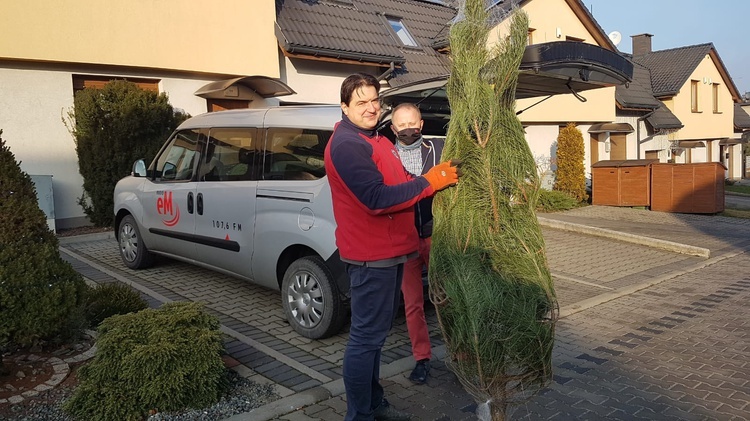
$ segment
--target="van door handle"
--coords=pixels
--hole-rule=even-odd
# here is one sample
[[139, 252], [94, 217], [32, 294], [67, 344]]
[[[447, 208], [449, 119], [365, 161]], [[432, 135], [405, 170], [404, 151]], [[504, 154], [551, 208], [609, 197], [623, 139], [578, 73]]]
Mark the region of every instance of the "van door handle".
[[203, 215], [203, 197], [202, 193], [198, 193], [197, 196], [196, 206], [197, 208], [197, 214], [199, 215]]
[[193, 192], [189, 192], [187, 198], [187, 207], [188, 213], [192, 214], [194, 210], [194, 201]]

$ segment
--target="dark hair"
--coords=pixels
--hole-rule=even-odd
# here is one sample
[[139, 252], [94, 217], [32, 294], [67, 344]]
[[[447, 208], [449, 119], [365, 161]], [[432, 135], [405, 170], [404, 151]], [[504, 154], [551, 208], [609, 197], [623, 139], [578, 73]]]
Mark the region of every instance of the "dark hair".
[[349, 76], [342, 82], [340, 94], [341, 102], [348, 105], [355, 90], [361, 87], [368, 86], [373, 86], [378, 94], [380, 90], [380, 83], [373, 75], [359, 72], [361, 73], [356, 73]]

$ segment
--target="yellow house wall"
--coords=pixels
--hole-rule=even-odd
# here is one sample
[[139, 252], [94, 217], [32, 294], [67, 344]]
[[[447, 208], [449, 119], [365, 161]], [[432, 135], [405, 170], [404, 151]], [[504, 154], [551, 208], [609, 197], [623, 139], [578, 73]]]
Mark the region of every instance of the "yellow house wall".
[[[616, 114], [615, 87], [596, 89], [580, 93], [588, 100], [584, 103], [569, 94], [556, 96], [523, 112], [519, 117], [523, 123], [566, 122], [584, 121], [591, 122], [610, 122], [615, 120]], [[582, 40], [587, 43], [598, 45], [591, 34], [581, 22], [564, 0], [532, 0], [523, 4], [522, 8], [529, 17], [529, 28], [533, 29], [532, 40], [533, 44], [557, 41], [565, 41], [567, 36]], [[508, 20], [502, 22], [491, 31], [488, 40], [488, 47], [494, 45], [497, 41], [506, 37], [509, 32]], [[517, 110], [525, 109], [544, 97], [538, 97], [517, 101]]]
[[168, 69], [191, 72], [236, 75], [264, 75], [278, 78], [277, 42], [274, 35], [275, 9], [272, 0], [226, 0], [219, 2], [200, 0], [186, 2], [179, 0], [138, 0], [120, 1], [74, 0], [58, 1], [36, 0], [2, 0], [0, 4], [0, 58], [129, 66]]
[[[678, 133], [678, 139], [695, 139], [725, 137], [733, 137], [734, 130], [733, 125], [733, 101], [729, 89], [722, 79], [720, 74], [710, 56], [706, 55], [699, 65], [680, 89], [678, 94], [670, 101], [666, 101], [667, 105], [685, 126]], [[699, 112], [691, 112], [691, 80], [698, 80], [698, 96]], [[706, 83], [710, 77], [711, 82], [720, 84], [719, 89], [719, 113], [713, 113], [713, 99], [712, 86]]]

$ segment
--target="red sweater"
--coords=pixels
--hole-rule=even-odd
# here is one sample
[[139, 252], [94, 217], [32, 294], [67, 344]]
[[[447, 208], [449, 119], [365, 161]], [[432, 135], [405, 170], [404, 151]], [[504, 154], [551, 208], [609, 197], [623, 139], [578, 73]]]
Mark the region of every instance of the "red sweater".
[[341, 257], [349, 260], [369, 262], [393, 258], [409, 254], [418, 250], [418, 237], [414, 222], [414, 205], [421, 199], [432, 195], [434, 191], [424, 177], [414, 177], [405, 170], [394, 145], [385, 137], [372, 130], [364, 130], [356, 126], [343, 116], [342, 121], [337, 123], [325, 151], [325, 166], [332, 194], [334, 216], [337, 224], [336, 233], [337, 246]]

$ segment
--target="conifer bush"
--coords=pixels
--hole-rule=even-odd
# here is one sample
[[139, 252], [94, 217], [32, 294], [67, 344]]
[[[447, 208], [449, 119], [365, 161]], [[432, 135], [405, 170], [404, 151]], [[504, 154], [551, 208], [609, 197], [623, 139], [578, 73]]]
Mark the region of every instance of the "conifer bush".
[[113, 193], [116, 182], [131, 172], [133, 163], [138, 159], [151, 160], [172, 131], [187, 117], [183, 114], [177, 113], [169, 103], [167, 95], [142, 89], [130, 81], [117, 80], [109, 83], [102, 89], [87, 88], [75, 94], [73, 110], [67, 113], [70, 121], [69, 128], [75, 139], [80, 173], [84, 180], [84, 194], [77, 200], [93, 224], [102, 227], [111, 226], [113, 222]]
[[89, 290], [86, 297], [85, 315], [87, 320], [91, 326], [96, 327], [105, 319], [114, 315], [136, 312], [148, 308], [147, 302], [141, 297], [140, 293], [129, 286], [119, 282], [99, 284]]
[[48, 227], [43, 211], [39, 208], [35, 188], [28, 174], [22, 171], [19, 163], [4, 141], [0, 129], [0, 346], [9, 342], [22, 346], [29, 346], [41, 340], [49, 339], [63, 332], [75, 321], [80, 320], [86, 286], [81, 276], [66, 262], [59, 255], [57, 238]]
[[561, 130], [558, 136], [556, 179], [554, 189], [568, 193], [572, 196], [579, 202], [583, 202], [588, 199], [588, 195], [586, 191], [586, 186], [584, 162], [585, 154], [583, 137], [581, 131], [576, 127], [574, 123], [568, 123], [566, 127]]
[[202, 304], [191, 302], [166, 303], [159, 309], [148, 309], [137, 312], [109, 317], [99, 325], [96, 356], [79, 370], [79, 384], [71, 398], [63, 406], [71, 415], [80, 419], [104, 421], [129, 421], [142, 420], [151, 409], [166, 412], [205, 407], [217, 402], [226, 389], [227, 383], [226, 370], [221, 359], [222, 345], [218, 319], [204, 311]]
[[537, 210], [541, 212], [552, 212], [568, 210], [578, 207], [580, 203], [577, 199], [573, 197], [568, 193], [556, 190], [540, 190], [539, 194], [539, 198], [537, 206]]

